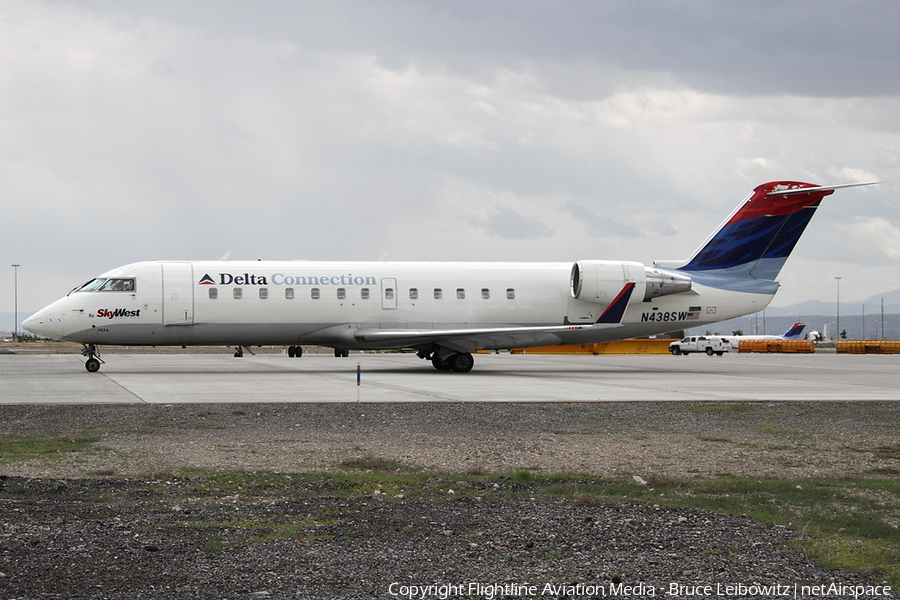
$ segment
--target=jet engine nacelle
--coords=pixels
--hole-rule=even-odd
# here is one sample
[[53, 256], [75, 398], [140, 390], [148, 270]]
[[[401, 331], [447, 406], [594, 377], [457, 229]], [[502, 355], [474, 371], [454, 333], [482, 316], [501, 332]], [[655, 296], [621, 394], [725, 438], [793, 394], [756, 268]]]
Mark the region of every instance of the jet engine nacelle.
[[690, 277], [682, 274], [646, 266], [640, 263], [624, 261], [579, 261], [573, 265], [571, 273], [571, 296], [578, 300], [603, 305], [607, 305], [614, 300], [627, 283], [635, 283], [635, 288], [628, 304], [644, 302], [662, 296], [690, 291], [692, 284]]

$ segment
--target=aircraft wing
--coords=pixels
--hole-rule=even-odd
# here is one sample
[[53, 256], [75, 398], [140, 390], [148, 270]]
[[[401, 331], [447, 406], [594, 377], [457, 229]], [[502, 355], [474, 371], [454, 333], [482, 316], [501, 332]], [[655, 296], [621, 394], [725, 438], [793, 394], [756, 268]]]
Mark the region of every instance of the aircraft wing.
[[440, 345], [459, 351], [467, 351], [484, 348], [506, 348], [541, 345], [553, 345], [561, 342], [560, 334], [581, 331], [585, 332], [624, 327], [621, 322], [634, 287], [635, 283], [627, 283], [623, 289], [605, 310], [596, 323], [549, 326], [508, 326], [444, 329], [361, 329], [354, 332], [354, 338], [361, 342], [388, 344], [395, 346], [421, 347], [433, 344]]
[[448, 329], [361, 329], [354, 332], [354, 337], [361, 342], [388, 344], [395, 347], [419, 347], [433, 344], [440, 345], [460, 351], [485, 348], [508, 348], [539, 345], [554, 345], [562, 342], [558, 334], [581, 330], [585, 331], [624, 327], [620, 322], [613, 324], [596, 324], [532, 327], [491, 327]]

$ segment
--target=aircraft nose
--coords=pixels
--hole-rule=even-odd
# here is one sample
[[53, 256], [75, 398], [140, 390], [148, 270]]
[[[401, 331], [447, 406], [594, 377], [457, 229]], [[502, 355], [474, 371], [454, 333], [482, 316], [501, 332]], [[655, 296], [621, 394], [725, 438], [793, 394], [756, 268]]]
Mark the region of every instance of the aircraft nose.
[[22, 324], [23, 329], [37, 335], [44, 336], [44, 329], [43, 325], [44, 317], [44, 311], [41, 310], [27, 318]]

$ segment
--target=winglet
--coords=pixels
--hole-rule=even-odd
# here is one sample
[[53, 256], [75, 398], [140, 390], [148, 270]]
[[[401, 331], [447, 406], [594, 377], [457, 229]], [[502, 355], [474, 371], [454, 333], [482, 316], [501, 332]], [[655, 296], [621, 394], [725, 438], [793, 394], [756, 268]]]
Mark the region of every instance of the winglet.
[[623, 289], [607, 308], [595, 323], [602, 324], [616, 324], [620, 323], [622, 319], [635, 286], [635, 283], [631, 282], [626, 284]]

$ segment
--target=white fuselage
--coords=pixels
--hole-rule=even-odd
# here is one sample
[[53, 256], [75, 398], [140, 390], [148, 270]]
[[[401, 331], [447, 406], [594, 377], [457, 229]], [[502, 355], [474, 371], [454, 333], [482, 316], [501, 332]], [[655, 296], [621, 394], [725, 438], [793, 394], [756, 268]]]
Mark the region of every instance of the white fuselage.
[[572, 263], [454, 263], [257, 261], [253, 262], [151, 262], [134, 263], [105, 273], [101, 279], [133, 279], [132, 288], [73, 292], [32, 316], [24, 325], [31, 331], [53, 338], [100, 345], [264, 345], [314, 344], [351, 349], [403, 348], [413, 344], [355, 334], [362, 330], [459, 330], [492, 327], [537, 327], [575, 324], [585, 326], [523, 338], [499, 335], [472, 337], [467, 351], [565, 343], [589, 343], [653, 335], [719, 321], [759, 311], [767, 305], [774, 294], [731, 291], [694, 283], [690, 291], [644, 300], [643, 292], [632, 297], [619, 327], [592, 327], [611, 299], [598, 293], [591, 302], [574, 298], [572, 290]]

